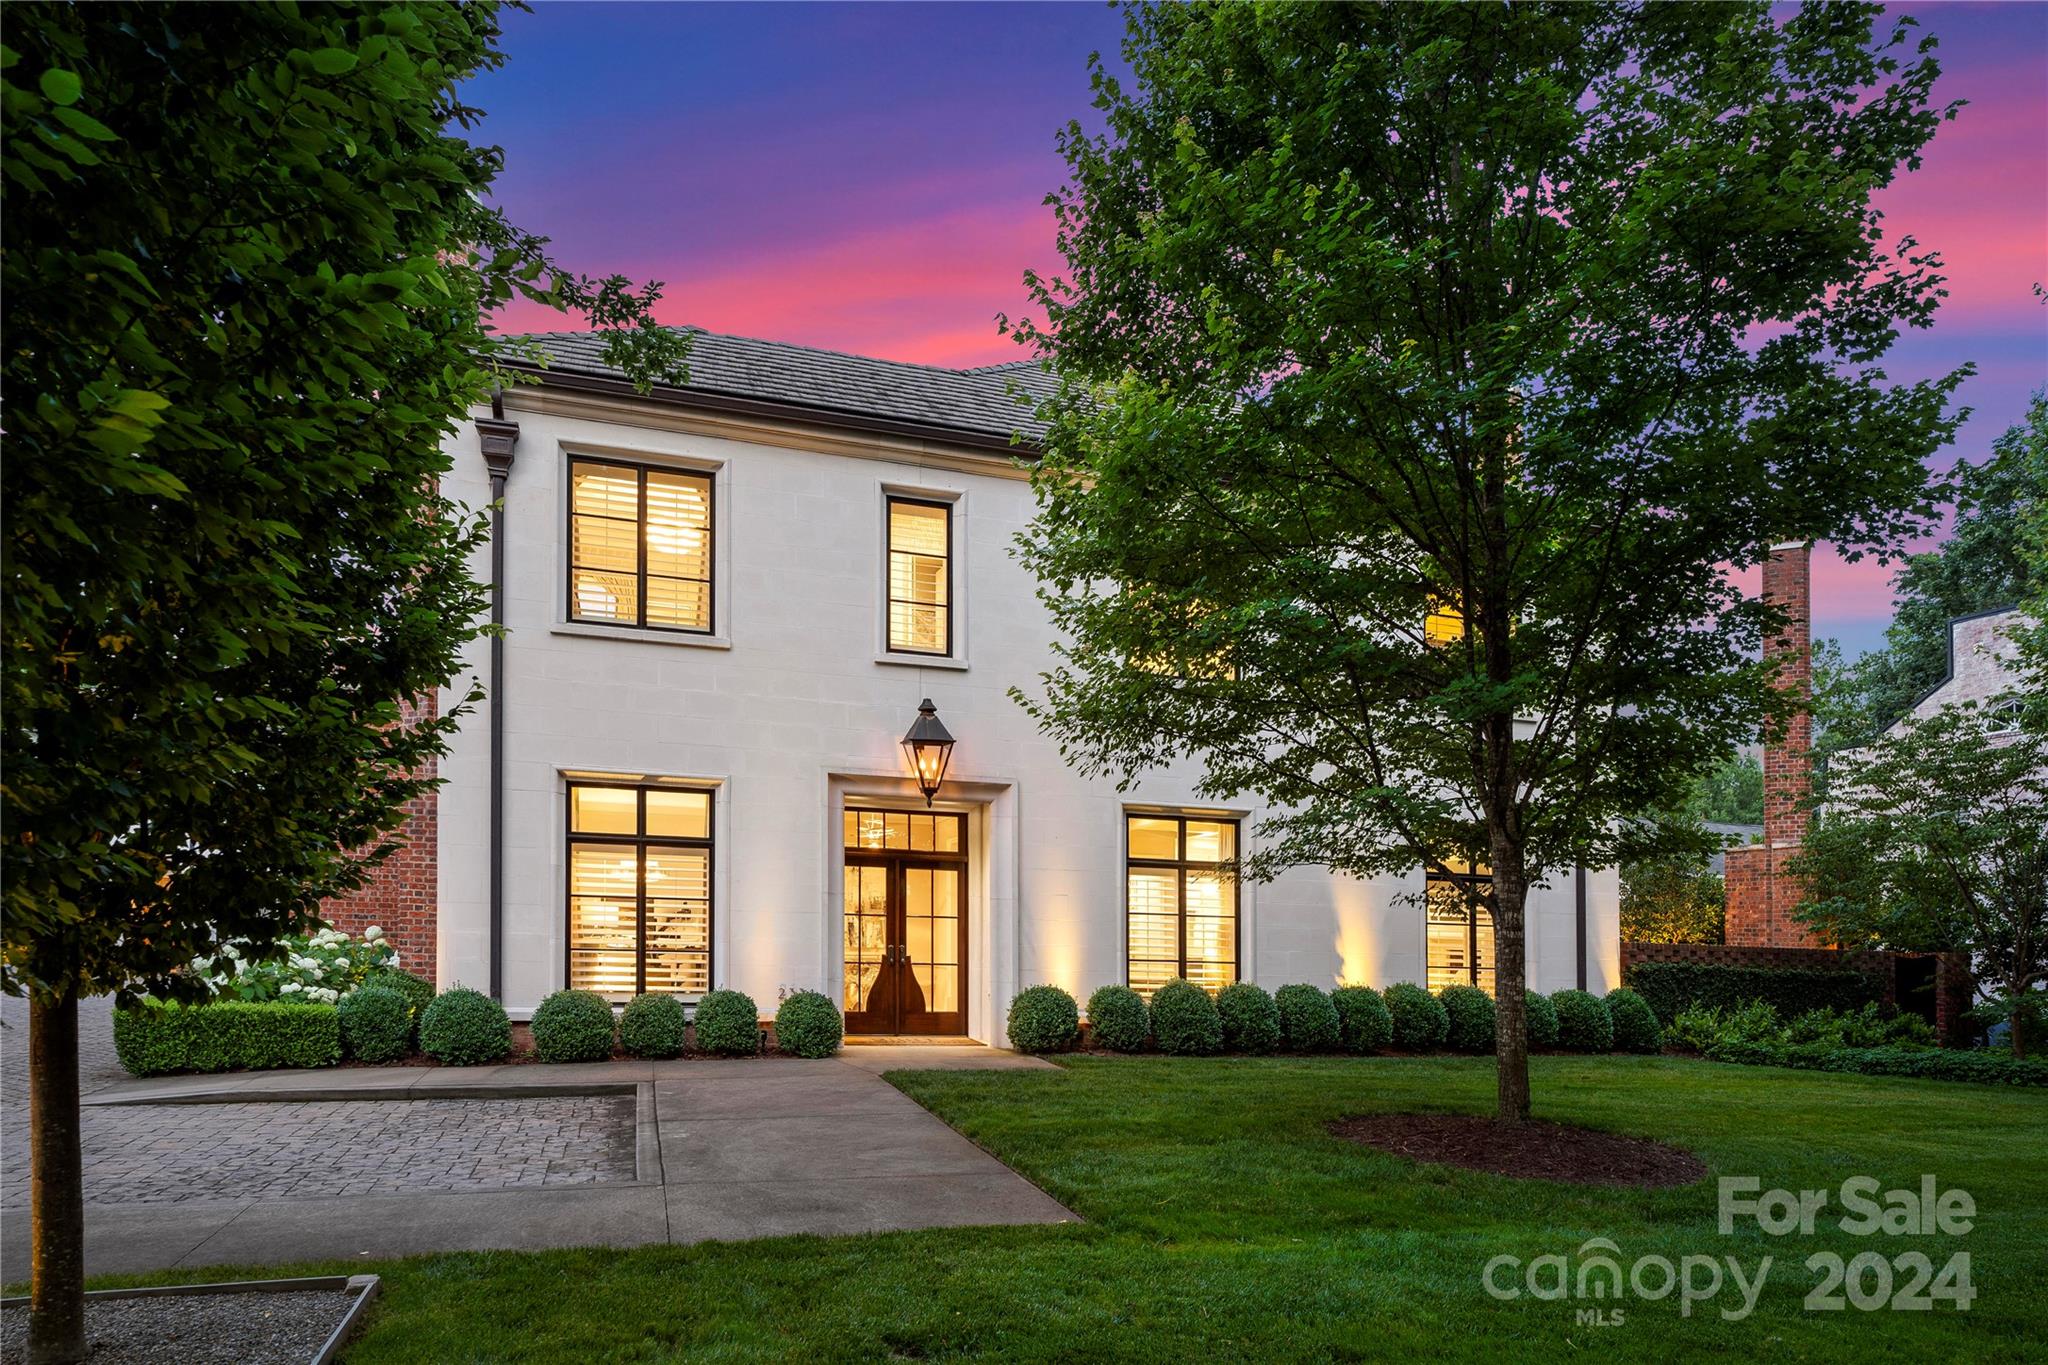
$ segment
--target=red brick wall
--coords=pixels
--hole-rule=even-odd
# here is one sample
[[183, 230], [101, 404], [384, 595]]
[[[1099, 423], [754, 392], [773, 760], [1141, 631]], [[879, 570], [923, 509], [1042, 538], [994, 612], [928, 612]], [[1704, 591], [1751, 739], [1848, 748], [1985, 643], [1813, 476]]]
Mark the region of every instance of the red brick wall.
[[1702, 965], [1780, 969], [1857, 971], [1873, 979], [1886, 1006], [1896, 1005], [1896, 964], [1899, 959], [1932, 956], [1937, 962], [1935, 983], [1937, 1034], [1950, 1045], [1962, 1043], [1966, 1031], [1962, 1015], [1972, 1005], [1973, 985], [1968, 956], [1960, 953], [1919, 954], [1873, 950], [1841, 950], [1832, 948], [1765, 945], [1715, 944], [1667, 944], [1622, 942], [1621, 961], [1624, 978], [1635, 964], [1647, 962], [1672, 962]]
[[1788, 615], [1783, 632], [1766, 643], [1766, 654], [1782, 661], [1777, 685], [1795, 694], [1802, 704], [1777, 742], [1766, 745], [1764, 753], [1764, 843], [1730, 851], [1726, 858], [1725, 941], [1738, 946], [1823, 947], [1792, 914], [1806, 890], [1784, 867], [1800, 848], [1810, 818], [1805, 804], [1811, 784], [1811, 715], [1804, 703], [1811, 697], [1810, 603], [1810, 547], [1795, 545], [1774, 547], [1764, 567], [1762, 588], [1765, 599], [1781, 605]]
[[[371, 924], [382, 928], [400, 955], [400, 966], [430, 981], [437, 980], [437, 795], [431, 791], [407, 804], [405, 821], [398, 832], [404, 843], [372, 872], [370, 881], [353, 895], [323, 902], [322, 917], [339, 929], [358, 935]], [[439, 699], [431, 694], [406, 710], [407, 718], [435, 715]], [[430, 764], [426, 774], [431, 776], [435, 766]]]

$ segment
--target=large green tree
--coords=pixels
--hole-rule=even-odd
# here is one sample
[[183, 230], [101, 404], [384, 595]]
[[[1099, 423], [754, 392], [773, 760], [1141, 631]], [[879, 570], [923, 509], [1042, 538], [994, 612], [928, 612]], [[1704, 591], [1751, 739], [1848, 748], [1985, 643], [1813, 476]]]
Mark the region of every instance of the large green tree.
[[644, 378], [680, 361], [675, 334], [641, 329], [654, 293], [558, 271], [544, 247], [483, 203], [501, 155], [470, 142], [461, 82], [498, 61], [495, 5], [15, 5], [8, 10], [0, 89], [5, 141], [4, 580], [4, 986], [30, 999], [33, 1291], [30, 1357], [41, 1363], [82, 1357], [82, 1236], [77, 1089], [77, 998], [90, 993], [191, 997], [203, 990], [180, 967], [232, 940], [258, 950], [311, 924], [320, 899], [358, 887], [460, 711], [409, 717], [400, 704], [448, 683], [483, 603], [465, 563], [479, 530], [473, 514], [440, 498], [444, 441], [491, 386], [495, 344], [483, 317], [516, 294], [573, 308], [614, 331], [613, 353]]
[[1064, 133], [1070, 183], [1052, 197], [1065, 272], [1031, 280], [1044, 320], [1023, 327], [1061, 376], [1036, 482], [1042, 506], [1021, 548], [1068, 643], [1027, 704], [1076, 763], [1123, 779], [1185, 760], [1214, 799], [1270, 802], [1246, 873], [1314, 862], [1361, 874], [1484, 863], [1497, 949], [1499, 1118], [1527, 1116], [1524, 904], [1533, 883], [1694, 837], [1638, 813], [1676, 808], [1696, 780], [1787, 706], [1755, 652], [1774, 614], [1731, 589], [1724, 567], [1758, 563], [1770, 542], [1829, 538], [1851, 553], [1896, 543], [1925, 524], [1925, 457], [1950, 436], [1953, 377], [1894, 385], [1880, 367], [1901, 326], [1927, 324], [1939, 293], [1939, 262], [1909, 238], [1889, 235], [1871, 196], [1915, 161], [1942, 116], [1928, 104], [1936, 67], [1904, 19], [1876, 35], [1877, 6], [1825, 4], [1775, 20], [1767, 5], [1217, 5], [1133, 6], [1124, 47], [1136, 84], [1094, 73], [1106, 133]]

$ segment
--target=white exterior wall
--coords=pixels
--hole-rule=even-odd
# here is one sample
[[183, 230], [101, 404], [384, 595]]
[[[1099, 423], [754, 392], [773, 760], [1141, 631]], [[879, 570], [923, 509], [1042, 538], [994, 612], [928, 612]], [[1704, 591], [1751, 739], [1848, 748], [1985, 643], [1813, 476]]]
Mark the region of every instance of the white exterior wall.
[[[896, 459], [816, 451], [706, 434], [681, 418], [646, 427], [571, 413], [594, 410], [529, 390], [507, 395], [521, 433], [506, 500], [504, 1000], [519, 1015], [565, 983], [565, 773], [681, 778], [715, 784], [713, 978], [772, 1009], [782, 986], [840, 992], [839, 811], [849, 795], [918, 800], [897, 746], [924, 696], [958, 740], [941, 804], [971, 812], [969, 1033], [997, 1042], [1008, 1001], [1022, 986], [1051, 981], [1080, 996], [1124, 977], [1122, 808], [1139, 805], [1230, 812], [1252, 840], [1258, 809], [1197, 801], [1191, 773], [1156, 775], [1131, 794], [1077, 777], [1006, 692], [1048, 667], [1050, 626], [1009, 546], [1034, 509], [1028, 485], [1000, 466], [964, 471], [896, 444]], [[716, 640], [566, 624], [566, 465], [572, 452], [715, 471]], [[1361, 882], [1305, 867], [1242, 889], [1240, 974], [1263, 984], [1420, 981], [1424, 975], [1421, 875]], [[442, 767], [439, 837], [440, 980], [481, 986], [488, 980], [489, 699], [465, 723]], [[956, 664], [880, 662], [884, 492], [954, 499]], [[1577, 984], [1574, 891], [1569, 880], [1530, 897], [1530, 983], [1545, 992]], [[1618, 884], [1609, 869], [1588, 874], [1589, 987], [1618, 985]], [[480, 509], [491, 495], [473, 430], [453, 439], [449, 496]], [[488, 643], [469, 653], [471, 677], [487, 678]]]

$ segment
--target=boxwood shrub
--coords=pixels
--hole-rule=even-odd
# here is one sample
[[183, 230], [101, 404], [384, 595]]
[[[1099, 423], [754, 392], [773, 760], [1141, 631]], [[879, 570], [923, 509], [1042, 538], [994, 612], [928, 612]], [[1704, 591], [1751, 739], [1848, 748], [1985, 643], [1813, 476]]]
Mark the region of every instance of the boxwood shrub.
[[1482, 1053], [1495, 1051], [1496, 1006], [1493, 998], [1473, 984], [1454, 983], [1443, 988], [1437, 995], [1447, 1016], [1446, 1044], [1453, 1050], [1470, 1053]]
[[1625, 974], [1624, 985], [1642, 996], [1660, 1022], [1667, 1025], [1692, 1004], [1726, 1011], [1760, 999], [1788, 1018], [1817, 1007], [1853, 1011], [1880, 999], [1880, 991], [1872, 979], [1857, 971], [1760, 968], [1687, 963], [1645, 962], [1632, 965]]
[[803, 1058], [826, 1058], [838, 1053], [843, 1038], [844, 1026], [840, 1010], [824, 995], [818, 991], [802, 990], [785, 997], [779, 1005], [775, 1020], [775, 1034], [778, 1050]]
[[1091, 995], [1087, 1007], [1091, 1040], [1095, 1046], [1118, 1052], [1135, 1053], [1144, 1050], [1150, 1031], [1149, 1013], [1143, 997], [1127, 986], [1109, 985], [1100, 988]]
[[1614, 1049], [1634, 1053], [1653, 1054], [1661, 1051], [1663, 1044], [1662, 1028], [1647, 1002], [1637, 993], [1624, 987], [1609, 992], [1604, 998], [1611, 1019]]
[[1533, 1049], [1552, 1049], [1558, 1047], [1559, 1023], [1556, 1010], [1549, 997], [1530, 989], [1524, 995], [1525, 1030], [1529, 1047]]
[[538, 1057], [544, 1062], [562, 1063], [604, 1061], [611, 1057], [617, 1027], [610, 1004], [601, 996], [588, 990], [562, 990], [545, 997], [532, 1016], [530, 1027]]
[[410, 1024], [410, 1044], [417, 1045], [420, 1019], [437, 994], [432, 983], [410, 972], [395, 968], [379, 968], [369, 973], [363, 984], [395, 990], [407, 1000]]
[[695, 1042], [697, 1050], [716, 1056], [734, 1057], [756, 1055], [760, 1047], [759, 1012], [753, 999], [742, 991], [722, 989], [711, 991], [702, 996], [696, 1008], [694, 1020]]
[[620, 1046], [631, 1056], [649, 1059], [668, 1059], [683, 1056], [688, 1030], [687, 1010], [681, 1000], [671, 995], [646, 992], [636, 997], [622, 1010], [619, 1021]]
[[1037, 985], [1025, 989], [1014, 998], [1008, 1014], [1007, 1029], [1010, 1045], [1018, 1051], [1028, 1053], [1047, 1053], [1069, 1050], [1079, 1038], [1079, 1008], [1073, 997], [1059, 986]]
[[1612, 1020], [1605, 1003], [1587, 992], [1567, 988], [1552, 994], [1550, 1000], [1558, 1017], [1559, 1031], [1558, 1045], [1568, 1051], [1587, 1053], [1604, 1053], [1613, 1050], [1614, 1033]]
[[1153, 1036], [1160, 1051], [1173, 1055], [1213, 1055], [1221, 1051], [1223, 1044], [1221, 1021], [1215, 1003], [1206, 991], [1182, 979], [1174, 979], [1155, 991], [1149, 1004]]
[[1225, 1050], [1256, 1055], [1272, 1052], [1282, 1041], [1282, 1024], [1280, 1011], [1273, 996], [1254, 983], [1241, 981], [1223, 988], [1214, 999], [1222, 1031], [1222, 1045]]
[[1403, 1049], [1417, 1051], [1433, 1050], [1443, 1045], [1448, 1029], [1448, 1017], [1444, 1005], [1422, 987], [1411, 982], [1399, 982], [1386, 988], [1384, 998], [1392, 1019], [1394, 1045]]
[[380, 1064], [399, 1060], [410, 1051], [413, 1035], [411, 1008], [405, 996], [398, 991], [383, 985], [365, 984], [341, 998], [336, 1007], [343, 1042], [349, 1055], [365, 1063]]
[[1343, 986], [1332, 992], [1331, 999], [1339, 1019], [1341, 1044], [1350, 1052], [1364, 1054], [1378, 1051], [1390, 1044], [1393, 1034], [1393, 1021], [1385, 1001], [1377, 991], [1365, 986]]
[[114, 1040], [118, 1059], [131, 1074], [144, 1076], [181, 1072], [215, 1072], [236, 1069], [310, 1068], [332, 1066], [343, 1056], [339, 1016], [336, 1006], [311, 1003], [219, 1001], [195, 1007], [153, 1002], [114, 1013]]
[[502, 1005], [474, 989], [457, 986], [439, 994], [423, 1013], [420, 1026], [421, 1050], [446, 1065], [479, 1065], [499, 1061], [509, 1053], [511, 1045], [510, 1021]]
[[1284, 1045], [1292, 1052], [1316, 1053], [1334, 1050], [1340, 1041], [1340, 1020], [1328, 994], [1314, 985], [1302, 983], [1283, 986], [1275, 995]]

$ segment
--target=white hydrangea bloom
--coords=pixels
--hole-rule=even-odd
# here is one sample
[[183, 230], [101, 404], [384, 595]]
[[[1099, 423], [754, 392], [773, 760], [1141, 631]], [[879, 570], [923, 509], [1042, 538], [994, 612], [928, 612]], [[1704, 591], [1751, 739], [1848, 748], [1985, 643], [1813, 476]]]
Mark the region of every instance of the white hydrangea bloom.
[[304, 988], [301, 983], [294, 981], [288, 981], [282, 986], [281, 991], [286, 994], [301, 992]]
[[384, 932], [379, 926], [371, 925], [364, 930], [363, 936], [365, 943], [374, 943], [384, 937]]

